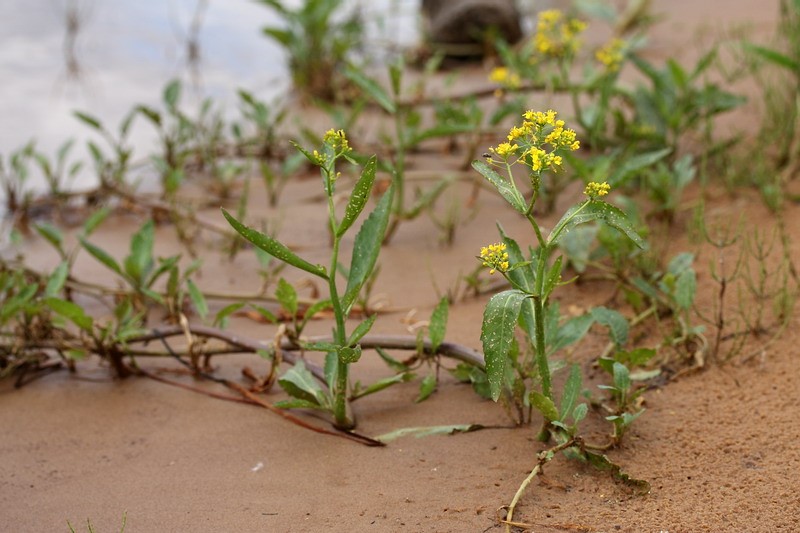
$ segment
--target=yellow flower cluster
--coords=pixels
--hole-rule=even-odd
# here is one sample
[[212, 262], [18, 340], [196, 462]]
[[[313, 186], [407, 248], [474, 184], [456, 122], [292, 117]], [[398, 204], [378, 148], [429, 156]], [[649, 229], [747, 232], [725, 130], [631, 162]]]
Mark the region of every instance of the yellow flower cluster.
[[618, 70], [624, 58], [623, 50], [624, 50], [626, 43], [624, 40], [618, 38], [614, 38], [596, 51], [595, 56], [600, 63], [604, 65], [609, 72], [614, 72]]
[[492, 82], [497, 83], [508, 89], [516, 89], [520, 87], [522, 83], [520, 76], [515, 72], [504, 66], [502, 67], [497, 67], [492, 70], [489, 76], [489, 80]]
[[536, 52], [542, 56], [555, 58], [574, 55], [580, 49], [581, 43], [579, 36], [586, 28], [586, 23], [577, 19], [567, 17], [558, 9], [540, 11], [537, 22], [537, 30], [533, 42]]
[[605, 196], [609, 193], [611, 186], [606, 182], [591, 182], [586, 185], [584, 192], [589, 198], [594, 199]]
[[563, 159], [559, 152], [579, 150], [580, 143], [576, 138], [576, 131], [565, 127], [565, 121], [557, 119], [557, 112], [550, 110], [545, 112], [529, 110], [523, 114], [524, 121], [521, 126], [512, 127], [507, 137], [508, 141], [500, 144], [489, 150], [507, 162], [521, 150], [517, 160], [531, 167], [534, 172], [541, 172], [549, 169], [555, 171], [562, 165]]
[[495, 271], [506, 272], [509, 268], [509, 257], [506, 251], [506, 243], [496, 243], [481, 248], [480, 258], [483, 262], [483, 266], [490, 267], [490, 274], [494, 274]]
[[332, 148], [336, 153], [342, 154], [350, 152], [351, 148], [343, 130], [338, 130], [330, 129], [325, 134], [323, 138], [324, 143]]

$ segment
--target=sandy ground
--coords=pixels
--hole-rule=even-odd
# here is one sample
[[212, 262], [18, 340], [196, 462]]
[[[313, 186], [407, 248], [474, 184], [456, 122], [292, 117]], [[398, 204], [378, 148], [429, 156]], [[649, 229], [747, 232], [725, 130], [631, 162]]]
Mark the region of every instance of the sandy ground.
[[[55, 373], [15, 390], [9, 381], [0, 384], [0, 532], [68, 531], [67, 520], [77, 527], [89, 517], [98, 532], [117, 531], [127, 512], [127, 532], [196, 531], [354, 532], [361, 531], [455, 532], [494, 530], [496, 509], [508, 503], [540, 451], [533, 428], [497, 428], [457, 436], [398, 439], [385, 448], [371, 448], [299, 428], [260, 408], [215, 399], [144, 378], [112, 380], [108, 368], [91, 361], [80, 364], [78, 374]], [[798, 317], [772, 345], [755, 339], [746, 349], [757, 354], [748, 363], [719, 366], [685, 376], [646, 393], [646, 410], [620, 448], [610, 453], [631, 475], [650, 481], [650, 495], [635, 497], [609, 477], [560, 457], [554, 461], [523, 497], [516, 516], [538, 532], [575, 531], [685, 532], [704, 531], [800, 531], [800, 460], [797, 370]], [[496, 240], [495, 220], [522, 241], [528, 236], [525, 225], [494, 195], [483, 191], [475, 215], [459, 228], [454, 247], [446, 248], [426, 217], [404, 225], [382, 255], [376, 296], [395, 312], [383, 312], [374, 329], [379, 333], [406, 333], [408, 311], [417, 310], [414, 320], [426, 320], [440, 293], [455, 286], [458, 276], [471, 270], [479, 246]], [[355, 403], [360, 432], [373, 436], [404, 427], [470, 423], [507, 427], [504, 411], [444, 374], [438, 391], [426, 402], [416, 405], [417, 383], [403, 384]], [[653, 32], [653, 48], [684, 52], [699, 27], [751, 23], [764, 28], [775, 18], [775, 3], [739, 2], [654, 2], [671, 17]], [[280, 237], [314, 261], [327, 256], [327, 240], [315, 180], [291, 183], [278, 210], [264, 209], [263, 191], [253, 192], [251, 214], [281, 221]], [[253, 254], [244, 251], [232, 262], [210, 253], [198, 281], [204, 289], [242, 293], [258, 283]], [[712, 294], [708, 265], [715, 255], [683, 237], [690, 212], [685, 210], [662, 242], [665, 254], [696, 251], [701, 310], [711, 308]], [[722, 219], [746, 215], [749, 227], [770, 228], [776, 223], [752, 193], [732, 197], [720, 192], [709, 201], [709, 212]], [[447, 339], [477, 349], [485, 296], [462, 300], [451, 308]], [[128, 236], [142, 221], [120, 216], [106, 223], [93, 239], [118, 256], [126, 252]], [[612, 296], [612, 286], [590, 282], [558, 292], [563, 307], [602, 304]], [[213, 360], [219, 373], [235, 380], [244, 365], [265, 369], [257, 357], [227, 356]], [[602, 332], [596, 331], [578, 348], [565, 355], [593, 373], [588, 363], [602, 348]], [[368, 352], [353, 372], [365, 382], [390, 373], [375, 354]], [[271, 339], [274, 328], [236, 318], [230, 328], [254, 338]], [[221, 392], [215, 385], [166, 372], [172, 365], [149, 360], [142, 366], [191, 385]], [[55, 264], [44, 243], [33, 240], [24, 251], [43, 270]], [[105, 273], [83, 256], [76, 271], [93, 281], [111, 282]], [[175, 248], [173, 229], [161, 226], [156, 240], [163, 256]], [[788, 229], [800, 225], [800, 207], [788, 204], [785, 214]], [[579, 197], [579, 189], [566, 192], [559, 210]], [[313, 323], [312, 332], [325, 333], [329, 325], [323, 321]], [[456, 187], [453, 194], [467, 194], [468, 185]], [[221, 219], [217, 210], [208, 210], [206, 217]], [[687, 204], [698, 194], [690, 189]]]

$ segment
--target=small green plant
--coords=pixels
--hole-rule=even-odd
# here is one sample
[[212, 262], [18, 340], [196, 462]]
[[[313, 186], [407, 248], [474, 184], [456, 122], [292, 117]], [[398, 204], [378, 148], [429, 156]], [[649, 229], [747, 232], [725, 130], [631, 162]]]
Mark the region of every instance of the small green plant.
[[[604, 457], [590, 451], [580, 437], [577, 426], [588, 413], [588, 404], [578, 402], [582, 381], [579, 367], [573, 364], [558, 403], [550, 375], [558, 367], [550, 362], [550, 356], [563, 347], [581, 338], [595, 320], [608, 326], [615, 343], [620, 346], [627, 341], [627, 322], [618, 312], [603, 308], [595, 308], [589, 313], [561, 324], [557, 305], [550, 302], [551, 293], [561, 284], [562, 257], [550, 261], [560, 240], [580, 225], [600, 220], [620, 231], [640, 247], [644, 242], [622, 211], [602, 200], [611, 187], [605, 182], [589, 182], [584, 191], [588, 198], [566, 211], [546, 237], [533, 213], [540, 192], [542, 173], [547, 170], [556, 171], [561, 167], [564, 153], [579, 149], [575, 131], [567, 128], [554, 111], [541, 112], [527, 111], [521, 126], [513, 126], [507, 141], [490, 150], [493, 155], [485, 161], [476, 161], [472, 164], [498, 191], [505, 200], [530, 222], [537, 246], [526, 258], [517, 242], [501, 231], [502, 242], [483, 247], [478, 258], [492, 273], [500, 272], [513, 287], [492, 297], [485, 308], [481, 336], [486, 363], [486, 375], [490, 397], [497, 402], [502, 396], [510, 399], [522, 416], [524, 408], [537, 410], [543, 416], [543, 425], [538, 438], [543, 441], [555, 438], [557, 445], [549, 450], [520, 488], [509, 509], [507, 523], [511, 521], [515, 505], [527, 485], [553, 453], [563, 450], [593, 463], [599, 461], [610, 464]], [[516, 183], [512, 170], [515, 164], [524, 168], [532, 190], [531, 200], [526, 200]], [[618, 401], [625, 399], [620, 395], [629, 395], [628, 387], [617, 383]], [[525, 345], [517, 342], [515, 335], [518, 323], [525, 339]], [[529, 346], [532, 357], [526, 357]], [[622, 427], [615, 434], [625, 431]]]
[[354, 304], [374, 269], [389, 222], [394, 191], [391, 187], [382, 197], [373, 211], [363, 223], [356, 236], [351, 260], [347, 268], [347, 281], [345, 289], [341, 290], [337, 282], [337, 275], [341, 272], [339, 252], [342, 239], [356, 221], [366, 205], [374, 184], [377, 162], [374, 157], [368, 160], [350, 195], [344, 214], [340, 218], [333, 203], [340, 174], [336, 164], [342, 160], [353, 162], [350, 155], [351, 149], [343, 131], [330, 130], [326, 133], [321, 150], [310, 152], [298, 146], [311, 163], [320, 168], [328, 209], [328, 223], [333, 242], [329, 267], [314, 265], [301, 258], [274, 238], [247, 227], [223, 210], [223, 214], [233, 228], [254, 245], [284, 262], [324, 280], [328, 286], [328, 302], [334, 313], [335, 321], [333, 341], [325, 343], [306, 343], [304, 349], [326, 352], [325, 374], [329, 390], [324, 390], [314, 379], [301, 361], [279, 379], [279, 384], [294, 398], [281, 406], [318, 409], [331, 413], [338, 428], [348, 430], [356, 425], [348, 404], [350, 365], [358, 361], [361, 355], [359, 341], [369, 332], [377, 315], [370, 316], [348, 334], [345, 325]]
[[[91, 522], [91, 520], [87, 518], [86, 523], [87, 533], [95, 533], [95, 529]], [[123, 514], [122, 523], [120, 530], [120, 533], [124, 533], [126, 527], [127, 519], [127, 512]], [[68, 520], [67, 524], [71, 533], [76, 533], [76, 531], [72, 525]]]
[[285, 49], [288, 56], [289, 68], [295, 88], [307, 96], [327, 100], [334, 100], [341, 96], [344, 85], [340, 70], [353, 52], [362, 47], [363, 33], [359, 12], [355, 11], [342, 18], [340, 11], [344, 4], [343, 0], [303, 0], [295, 10], [287, 6], [287, 2], [279, 0], [259, 0], [263, 4], [271, 9], [282, 18], [284, 24], [280, 27], [268, 27], [263, 30], [265, 34]]

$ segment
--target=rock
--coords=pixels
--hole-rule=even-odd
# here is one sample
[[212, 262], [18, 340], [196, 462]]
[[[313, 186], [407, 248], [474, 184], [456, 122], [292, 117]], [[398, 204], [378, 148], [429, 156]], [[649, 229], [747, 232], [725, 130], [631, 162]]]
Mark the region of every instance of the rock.
[[495, 32], [509, 43], [515, 43], [523, 36], [520, 24], [520, 14], [513, 0], [422, 0], [422, 9], [426, 24], [426, 33], [428, 41], [435, 47], [440, 47], [449, 55], [483, 55]]

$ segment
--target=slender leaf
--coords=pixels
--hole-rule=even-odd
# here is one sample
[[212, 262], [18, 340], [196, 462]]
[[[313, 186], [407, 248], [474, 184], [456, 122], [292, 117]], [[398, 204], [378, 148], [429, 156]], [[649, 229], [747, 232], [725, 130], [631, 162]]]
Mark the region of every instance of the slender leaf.
[[93, 325], [93, 319], [84, 312], [83, 308], [72, 302], [57, 298], [51, 297], [45, 299], [45, 303], [55, 312], [71, 321], [81, 329], [87, 332], [91, 332]]
[[573, 409], [581, 391], [582, 382], [580, 368], [577, 364], [573, 364], [570, 369], [570, 373], [564, 386], [560, 408], [561, 412], [560, 421], [565, 422], [568, 417], [573, 413]]
[[377, 161], [375, 156], [372, 156], [365, 165], [358, 181], [357, 181], [351, 194], [343, 217], [337, 230], [337, 236], [341, 237], [352, 225], [358, 217], [366, 204], [373, 187], [375, 177]]
[[527, 210], [527, 206], [524, 198], [512, 183], [502, 177], [490, 166], [485, 161], [479, 160], [474, 160], [471, 165], [487, 179], [510, 204], [519, 212], [524, 214]]
[[45, 296], [48, 297], [56, 296], [63, 287], [69, 273], [69, 262], [65, 260], [61, 262], [48, 279], [45, 290]]
[[412, 435], [419, 438], [435, 435], [450, 435], [458, 433], [466, 433], [483, 429], [484, 426], [476, 424], [457, 424], [453, 425], [449, 425], [422, 427], [413, 427], [400, 429], [375, 437], [382, 442], [389, 442], [398, 438]]
[[78, 237], [83, 247], [96, 259], [111, 270], [121, 276], [126, 277], [120, 266], [113, 257], [102, 249], [98, 247], [86, 240], [81, 236]]
[[204, 320], [208, 313], [208, 306], [205, 298], [203, 294], [194, 282], [190, 278], [187, 282], [187, 286], [190, 298], [199, 316]]
[[357, 343], [369, 332], [375, 321], [377, 317], [377, 313], [372, 315], [363, 321], [355, 328], [347, 342], [348, 346], [353, 346]]
[[625, 213], [618, 208], [605, 202], [596, 200], [586, 200], [568, 210], [554, 228], [548, 238], [548, 244], [555, 244], [564, 234], [569, 232], [575, 226], [596, 220], [600, 220], [623, 233], [640, 248], [645, 248], [645, 242], [630, 222]]
[[86, 113], [78, 111], [74, 111], [73, 115], [81, 121], [93, 128], [99, 131], [102, 131], [102, 125], [98, 119]]
[[277, 298], [281, 305], [292, 317], [296, 316], [298, 309], [298, 297], [295, 288], [283, 278], [280, 278], [275, 291], [275, 297]]
[[431, 352], [435, 353], [444, 340], [448, 318], [449, 310], [449, 304], [447, 298], [443, 297], [433, 311], [430, 320], [428, 330], [429, 337], [431, 341]]
[[223, 208], [221, 208], [223, 215], [232, 227], [247, 240], [254, 245], [280, 260], [295, 267], [315, 275], [327, 281], [328, 277], [324, 267], [318, 265], [314, 265], [301, 258], [284, 245], [275, 239], [242, 224], [233, 217]]
[[611, 338], [617, 347], [620, 347], [627, 343], [629, 331], [629, 325], [627, 320], [622, 314], [615, 310], [609, 309], [605, 307], [599, 306], [591, 309], [591, 314], [597, 322], [609, 328]]
[[388, 113], [392, 114], [396, 113], [397, 108], [394, 102], [386, 91], [374, 80], [368, 77], [361, 71], [349, 65], [344, 72], [345, 76], [354, 83], [366, 93]]
[[549, 421], [557, 421], [560, 417], [557, 409], [553, 401], [538, 391], [532, 390], [529, 395], [529, 399], [532, 406], [539, 410], [545, 419]]

